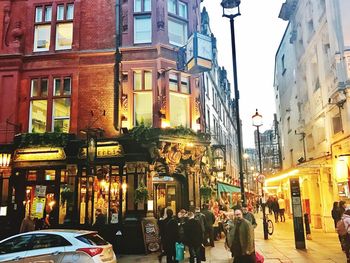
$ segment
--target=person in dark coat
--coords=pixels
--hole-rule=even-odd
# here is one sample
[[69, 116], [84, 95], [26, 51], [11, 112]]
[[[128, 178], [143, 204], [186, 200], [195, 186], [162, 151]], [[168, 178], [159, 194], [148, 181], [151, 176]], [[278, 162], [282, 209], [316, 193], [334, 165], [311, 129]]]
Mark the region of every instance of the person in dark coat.
[[196, 258], [196, 262], [199, 263], [201, 262], [201, 257], [200, 252], [203, 241], [203, 237], [202, 228], [199, 221], [194, 218], [194, 213], [192, 212], [188, 212], [188, 218], [189, 218], [185, 224], [184, 223], [184, 228], [186, 244], [189, 248], [190, 258], [190, 263], [194, 263]]
[[274, 198], [271, 205], [272, 206], [273, 214], [274, 212], [275, 223], [279, 222], [278, 221], [279, 215], [279, 205], [277, 199], [278, 198]]
[[346, 202], [344, 201], [340, 201], [339, 204], [340, 216], [342, 217], [346, 209]]
[[97, 231], [100, 236], [104, 237], [104, 232], [103, 234], [104, 227], [106, 223], [106, 218], [104, 214], [103, 216], [102, 210], [99, 208], [98, 207], [95, 211], [95, 216], [96, 218], [95, 222], [92, 227], [93, 227], [93, 229]]
[[341, 212], [339, 207], [339, 203], [338, 202], [334, 202], [333, 205], [332, 212], [331, 210], [332, 217], [334, 221], [334, 225], [336, 229], [337, 227], [337, 223], [341, 218]]
[[175, 217], [173, 217], [173, 213], [172, 209], [168, 208], [166, 211], [167, 217], [164, 221], [163, 223], [164, 225], [163, 232], [165, 239], [164, 245], [164, 249], [167, 259], [166, 263], [172, 263], [177, 262], [175, 259], [176, 250], [175, 249], [175, 243], [180, 240], [179, 239], [179, 230], [177, 221]]
[[158, 223], [159, 231], [161, 242], [161, 253], [158, 257], [158, 261], [161, 262], [162, 262], [162, 259], [166, 254], [164, 250], [166, 237], [164, 233], [165, 226], [164, 224], [166, 217], [166, 209], [168, 208], [160, 208], [159, 210], [160, 212], [158, 218]]
[[214, 246], [214, 230], [213, 225], [215, 221], [215, 215], [209, 209], [208, 203], [203, 205], [203, 210], [201, 211], [204, 215], [206, 219], [207, 227], [205, 236], [207, 241], [207, 239], [209, 236], [210, 244], [213, 248]]

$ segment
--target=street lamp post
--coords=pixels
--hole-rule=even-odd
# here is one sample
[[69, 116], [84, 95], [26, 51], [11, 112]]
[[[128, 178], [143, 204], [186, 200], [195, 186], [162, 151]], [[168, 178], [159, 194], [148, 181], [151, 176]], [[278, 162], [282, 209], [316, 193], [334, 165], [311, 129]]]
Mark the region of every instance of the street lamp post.
[[[232, 56], [233, 66], [234, 88], [234, 93], [235, 97], [234, 99], [235, 105], [235, 109], [237, 132], [238, 154], [240, 184], [242, 205], [246, 203], [246, 200], [244, 186], [244, 178], [242, 160], [242, 147], [241, 130], [241, 126], [239, 110], [239, 95], [237, 75], [236, 49], [235, 42], [234, 22], [234, 18], [241, 15], [239, 10], [240, 0], [222, 0], [221, 5], [223, 9], [223, 16], [230, 19], [231, 36]], [[235, 10], [237, 7], [237, 12], [232, 14], [225, 14], [225, 10], [229, 11], [230, 10]]]
[[[259, 162], [259, 175], [257, 179], [262, 176], [262, 166], [261, 153], [260, 140], [260, 136], [259, 127], [263, 125], [262, 119], [262, 115], [259, 114], [257, 109], [256, 108], [256, 112], [252, 117], [253, 127], [254, 125], [257, 129], [258, 152]], [[265, 207], [266, 203], [264, 201], [264, 197], [263, 182], [261, 179], [262, 202], [261, 203], [263, 215], [263, 227], [264, 239], [267, 240], [268, 238], [268, 227], [266, 217]]]

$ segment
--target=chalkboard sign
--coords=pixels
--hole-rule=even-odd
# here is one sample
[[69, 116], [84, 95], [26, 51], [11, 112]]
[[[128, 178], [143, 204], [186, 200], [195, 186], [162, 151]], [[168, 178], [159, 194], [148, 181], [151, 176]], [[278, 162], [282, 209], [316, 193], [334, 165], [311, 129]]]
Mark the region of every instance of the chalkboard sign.
[[145, 247], [146, 254], [159, 251], [160, 249], [160, 243], [159, 230], [157, 222], [155, 218], [144, 218], [142, 221], [142, 229]]

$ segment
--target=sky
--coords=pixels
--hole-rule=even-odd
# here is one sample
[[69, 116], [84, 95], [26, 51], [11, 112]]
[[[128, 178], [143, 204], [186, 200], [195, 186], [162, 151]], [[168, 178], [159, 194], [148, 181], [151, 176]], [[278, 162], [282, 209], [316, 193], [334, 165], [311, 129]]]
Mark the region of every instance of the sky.
[[[240, 117], [242, 121], [243, 141], [243, 148], [254, 148], [254, 131], [256, 128], [252, 126], [252, 117], [255, 113], [256, 108], [263, 117], [263, 125], [260, 129], [261, 132], [271, 128], [273, 123], [273, 115], [275, 112], [274, 89], [273, 85], [274, 77], [275, 55], [282, 38], [288, 22], [278, 18], [281, 7], [285, 0], [242, 0], [240, 7], [241, 16], [236, 17], [234, 21], [235, 32], [238, 82], [238, 87], [240, 95], [239, 105], [240, 107]], [[226, 68], [231, 87], [232, 99], [234, 97], [231, 42], [230, 27], [229, 19], [222, 17], [222, 7], [220, 6], [221, 0], [204, 0], [203, 3], [209, 13], [210, 25], [211, 30], [217, 39], [218, 57], [218, 64]]]

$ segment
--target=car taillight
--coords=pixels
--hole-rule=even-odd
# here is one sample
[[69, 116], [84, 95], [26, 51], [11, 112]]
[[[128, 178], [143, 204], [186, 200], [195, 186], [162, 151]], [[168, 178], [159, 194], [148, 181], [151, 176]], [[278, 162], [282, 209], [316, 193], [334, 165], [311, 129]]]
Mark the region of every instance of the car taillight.
[[81, 251], [86, 253], [92, 257], [93, 257], [97, 255], [102, 253], [103, 249], [104, 248], [80, 248], [75, 251]]

